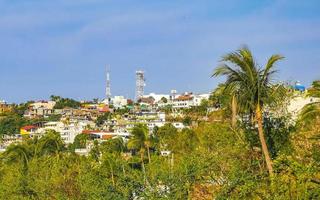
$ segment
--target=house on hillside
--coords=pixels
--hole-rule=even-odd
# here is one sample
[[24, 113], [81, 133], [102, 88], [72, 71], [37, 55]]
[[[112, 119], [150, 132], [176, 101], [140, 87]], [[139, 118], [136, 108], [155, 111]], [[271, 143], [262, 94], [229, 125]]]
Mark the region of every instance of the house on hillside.
[[2, 113], [11, 112], [13, 109], [13, 105], [9, 104], [8, 104], [4, 101], [0, 101], [0, 115]]
[[50, 116], [48, 115], [54, 114], [54, 107], [56, 103], [57, 102], [51, 101], [40, 101], [30, 104], [28, 108], [25, 112], [24, 116], [28, 118], [43, 117]]

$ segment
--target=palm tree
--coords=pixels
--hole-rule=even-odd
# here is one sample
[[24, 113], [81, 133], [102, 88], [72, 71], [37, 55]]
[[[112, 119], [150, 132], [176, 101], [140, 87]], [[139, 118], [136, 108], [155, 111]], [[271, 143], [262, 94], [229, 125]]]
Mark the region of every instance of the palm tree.
[[237, 100], [238, 105], [251, 115], [253, 115], [258, 126], [258, 132], [259, 138], [269, 174], [273, 175], [272, 163], [266, 142], [263, 129], [263, 113], [266, 105], [270, 105], [276, 102], [277, 92], [279, 92], [278, 87], [274, 87], [272, 83], [272, 75], [276, 73], [275, 67], [275, 63], [284, 58], [280, 55], [272, 55], [264, 68], [259, 67], [254, 58], [250, 50], [246, 47], [243, 47], [238, 50], [222, 57], [222, 64], [215, 69], [213, 76], [226, 76], [226, 81], [225, 83], [227, 88], [234, 88], [238, 91]]
[[[141, 164], [144, 175], [145, 176], [144, 156], [146, 151], [147, 151], [149, 164], [151, 161], [150, 153], [150, 149], [152, 142], [152, 138], [149, 134], [148, 128], [144, 125], [140, 124], [137, 124], [133, 129], [131, 133], [132, 134], [132, 138], [128, 141], [128, 148], [130, 149], [134, 149], [139, 150], [141, 162]], [[145, 183], [146, 181], [146, 176], [145, 178]]]
[[22, 164], [22, 168], [21, 173], [22, 176], [19, 183], [21, 189], [19, 189], [22, 195], [30, 197], [30, 199], [34, 199], [38, 196], [37, 195], [33, 189], [29, 188], [28, 182], [29, 162], [33, 157], [34, 156], [33, 152], [32, 145], [22, 144], [11, 144], [6, 150], [2, 156], [3, 156], [5, 162], [11, 163], [15, 163], [17, 162]]
[[[120, 137], [118, 137], [107, 141], [101, 145], [101, 151], [105, 154], [110, 155], [108, 154], [116, 155], [116, 157], [121, 157], [126, 150], [126, 146], [124, 140]], [[121, 162], [123, 174], [125, 175], [126, 174], [125, 171], [124, 162]], [[121, 161], [123, 161], [122, 159]]]
[[56, 154], [56, 155], [64, 149], [64, 144], [61, 138], [60, 134], [55, 131], [51, 130], [48, 130], [45, 135], [41, 138], [39, 140], [37, 149], [38, 153], [42, 155], [49, 154]]
[[22, 163], [22, 172], [25, 176], [27, 174], [28, 170], [28, 164], [33, 155], [30, 149], [27, 145], [23, 144], [18, 144], [16, 145], [10, 145], [7, 149], [4, 154], [4, 159], [9, 163], [18, 162]]
[[[235, 128], [237, 120], [237, 115], [238, 111], [237, 104], [237, 97], [238, 91], [236, 87], [231, 87], [231, 85], [230, 84], [227, 88], [225, 84], [219, 84], [218, 86], [213, 93], [213, 94], [215, 97], [217, 102], [215, 102], [221, 104], [226, 108], [230, 108], [229, 105], [231, 105], [231, 124], [232, 128]], [[215, 76], [213, 73], [212, 77]], [[230, 97], [231, 95], [231, 99]]]

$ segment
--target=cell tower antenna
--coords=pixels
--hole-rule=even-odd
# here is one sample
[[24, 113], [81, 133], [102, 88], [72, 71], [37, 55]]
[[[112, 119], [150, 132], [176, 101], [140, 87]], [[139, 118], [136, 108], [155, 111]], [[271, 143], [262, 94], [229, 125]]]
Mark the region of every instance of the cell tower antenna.
[[137, 71], [136, 72], [136, 89], [135, 98], [137, 102], [144, 94], [144, 88], [146, 84], [145, 85], [145, 80], [144, 71], [139, 70]]
[[106, 98], [108, 101], [109, 102], [111, 98], [111, 91], [110, 76], [110, 71], [109, 71], [110, 69], [108, 65], [106, 67]]

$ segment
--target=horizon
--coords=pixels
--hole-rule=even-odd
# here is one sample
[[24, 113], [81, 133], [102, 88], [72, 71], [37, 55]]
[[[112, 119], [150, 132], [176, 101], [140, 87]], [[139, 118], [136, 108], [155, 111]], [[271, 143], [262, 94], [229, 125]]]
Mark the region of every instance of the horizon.
[[105, 95], [106, 77], [106, 65], [110, 65], [111, 92], [112, 96], [123, 96], [133, 99], [135, 90], [135, 71], [139, 69], [145, 71], [146, 81], [145, 94], [153, 93], [170, 93], [170, 89], [175, 89], [180, 93], [187, 91], [198, 93], [209, 92], [217, 86], [223, 79], [210, 77], [213, 70], [218, 64], [221, 56], [237, 49], [242, 45], [248, 45], [260, 65], [264, 65], [268, 57], [279, 52], [286, 59], [278, 64], [279, 73], [276, 78], [280, 81], [299, 81], [308, 87], [312, 81], [320, 78], [320, 57], [316, 56], [320, 53], [320, 2], [315, 0], [305, 2], [284, 0], [255, 2], [249, 1], [230, 0], [223, 2], [214, 2], [207, 0], [196, 2], [173, 1], [150, 2], [141, 0], [134, 3], [127, 0], [120, 1], [83, 0], [75, 2], [67, 0], [51, 1], [31, 1], [25, 2], [0, 0], [0, 56], [0, 99], [12, 103], [20, 103], [29, 100], [49, 99], [50, 95], [57, 95], [78, 100], [103, 99]]

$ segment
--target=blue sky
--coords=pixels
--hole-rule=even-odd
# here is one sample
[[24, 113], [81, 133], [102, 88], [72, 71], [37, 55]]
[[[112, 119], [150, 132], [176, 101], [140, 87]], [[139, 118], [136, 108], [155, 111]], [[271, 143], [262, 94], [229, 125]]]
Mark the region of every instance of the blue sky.
[[313, 79], [320, 79], [320, 0], [301, 1], [297, 0], [227, 0], [221, 1], [205, 0], [45, 0], [0, 0], [0, 98], [12, 102], [20, 102], [31, 99], [35, 100], [46, 99], [52, 94], [81, 99], [103, 98], [105, 89], [105, 64], [111, 65], [112, 94], [133, 97], [135, 86], [135, 69], [145, 69], [147, 79], [146, 92], [168, 93], [172, 88], [181, 91], [207, 92], [213, 89], [221, 79], [211, 79], [210, 75], [222, 55], [238, 48], [246, 43], [254, 53], [258, 62], [262, 65], [271, 54], [280, 53], [287, 58], [278, 65], [280, 72], [277, 78], [281, 80], [299, 80], [308, 86]]

